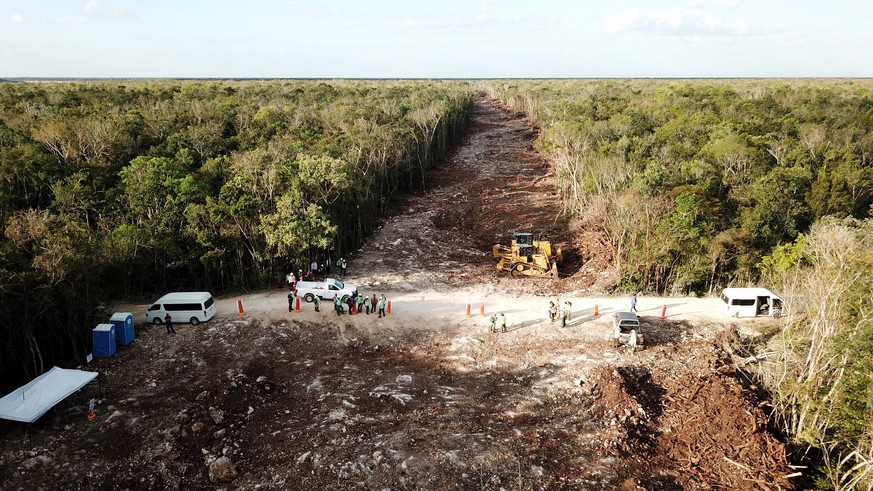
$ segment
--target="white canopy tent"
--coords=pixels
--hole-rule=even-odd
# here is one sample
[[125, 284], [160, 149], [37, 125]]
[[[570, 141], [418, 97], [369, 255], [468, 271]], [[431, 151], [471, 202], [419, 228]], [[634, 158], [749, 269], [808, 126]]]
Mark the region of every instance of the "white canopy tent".
[[58, 403], [90, 382], [97, 377], [98, 373], [72, 369], [64, 369], [54, 366], [52, 369], [0, 399], [0, 418], [19, 422], [32, 423], [38, 419]]

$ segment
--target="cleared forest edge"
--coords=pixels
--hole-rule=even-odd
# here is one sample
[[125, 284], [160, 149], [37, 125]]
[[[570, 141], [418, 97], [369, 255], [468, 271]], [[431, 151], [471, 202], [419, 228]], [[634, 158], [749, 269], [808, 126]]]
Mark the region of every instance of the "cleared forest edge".
[[[218, 318], [204, 325], [179, 327], [179, 335], [167, 335], [161, 326], [138, 325], [138, 340], [112, 357], [93, 364], [102, 374], [104, 392], [93, 424], [84, 419], [85, 394], [73, 401], [68, 422], [61, 416], [35, 426], [28, 444], [20, 428], [5, 424], [0, 469], [1, 488], [210, 488], [223, 485], [243, 489], [701, 489], [792, 489], [784, 448], [766, 431], [766, 417], [717, 344], [721, 336], [754, 330], [717, 321], [713, 299], [672, 299], [668, 319], [657, 319], [662, 299], [640, 299], [648, 347], [635, 353], [611, 348], [609, 313], [623, 309], [627, 299], [593, 299], [569, 282], [509, 278], [495, 273], [489, 247], [521, 227], [540, 228], [561, 242], [573, 243], [574, 234], [560, 218], [547, 163], [531, 149], [533, 133], [525, 119], [503, 112], [486, 100], [478, 100], [467, 137], [450, 158], [437, 167], [425, 193], [410, 198], [350, 260], [349, 279], [367, 293], [386, 293], [395, 303], [390, 317], [336, 315], [325, 302], [319, 314], [307, 303], [302, 313], [289, 313], [283, 290], [242, 297], [248, 316], [233, 314], [234, 299], [222, 299]], [[558, 294], [574, 302], [574, 313], [566, 329], [545, 318], [546, 303]], [[509, 333], [490, 334], [486, 317], [502, 311], [509, 317]], [[464, 317], [463, 304], [472, 300], [486, 304], [484, 316]], [[127, 306], [140, 320], [142, 306]], [[592, 303], [598, 302], [600, 316], [595, 318]]]

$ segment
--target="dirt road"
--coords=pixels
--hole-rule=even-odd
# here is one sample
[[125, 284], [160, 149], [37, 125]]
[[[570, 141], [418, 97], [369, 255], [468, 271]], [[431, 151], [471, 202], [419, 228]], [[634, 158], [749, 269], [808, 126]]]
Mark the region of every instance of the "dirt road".
[[[525, 121], [482, 100], [477, 105], [469, 136], [452, 157], [439, 168], [427, 193], [409, 200], [350, 260], [350, 280], [365, 293], [385, 293], [392, 302], [392, 314], [384, 318], [366, 314], [338, 316], [327, 308], [318, 314], [306, 303], [301, 313], [289, 313], [284, 290], [219, 299], [217, 319], [199, 326], [180, 326], [178, 335], [167, 335], [162, 326], [138, 325], [137, 340], [112, 358], [96, 360], [89, 368], [100, 371], [102, 390], [94, 423], [84, 419], [88, 393], [72, 397], [70, 408], [36, 424], [27, 443], [19, 426], [0, 426], [4, 441], [0, 459], [0, 486], [4, 489], [180, 489], [225, 487], [229, 489], [792, 489], [784, 446], [767, 432], [766, 414], [721, 347], [733, 336], [753, 335], [755, 322], [731, 323], [719, 315], [717, 299], [640, 297], [639, 303], [647, 347], [636, 352], [611, 348], [609, 314], [629, 307], [629, 298], [591, 297], [587, 287], [603, 274], [579, 251], [560, 281], [509, 278], [495, 273], [489, 245], [520, 228], [513, 215], [522, 214], [524, 227], [542, 230], [564, 244], [578, 244], [577, 235], [561, 217], [548, 166], [531, 148], [533, 133]], [[556, 297], [573, 302], [571, 323], [565, 329], [546, 318], [547, 302]], [[497, 311], [508, 315], [508, 333], [490, 333], [486, 318]], [[117, 309], [134, 311], [140, 322], [145, 306], [119, 305]], [[237, 299], [243, 299], [245, 318], [237, 314]], [[658, 319], [665, 304], [667, 319]]]

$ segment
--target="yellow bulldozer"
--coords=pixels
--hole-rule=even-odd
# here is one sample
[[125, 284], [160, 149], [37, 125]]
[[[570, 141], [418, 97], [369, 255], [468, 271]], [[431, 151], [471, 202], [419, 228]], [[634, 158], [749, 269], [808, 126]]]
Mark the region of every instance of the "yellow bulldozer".
[[515, 232], [510, 246], [496, 244], [492, 245], [492, 254], [498, 261], [496, 267], [497, 271], [508, 270], [512, 276], [550, 276], [554, 278], [558, 277], [557, 265], [562, 261], [561, 249], [557, 246], [553, 252], [551, 242], [541, 238], [535, 241], [532, 233]]

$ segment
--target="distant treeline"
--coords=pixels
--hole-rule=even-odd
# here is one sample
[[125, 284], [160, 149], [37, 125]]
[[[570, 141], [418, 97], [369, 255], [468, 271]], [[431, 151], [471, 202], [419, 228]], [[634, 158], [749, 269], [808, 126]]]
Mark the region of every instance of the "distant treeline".
[[767, 265], [761, 262], [777, 245], [792, 242], [822, 216], [869, 218], [873, 194], [873, 81], [829, 80], [696, 80], [578, 80], [574, 81], [498, 81], [485, 84], [489, 92], [510, 107], [528, 113], [540, 126], [539, 148], [552, 157], [567, 209], [585, 219], [585, 226], [602, 230], [611, 241], [619, 271], [616, 287], [626, 291], [639, 290], [672, 293], [708, 291], [719, 287], [756, 281]]
[[370, 233], [395, 196], [423, 188], [429, 168], [461, 137], [473, 105], [470, 84], [459, 82], [399, 81], [208, 81], [95, 81], [74, 83], [0, 83], [0, 361], [0, 388], [6, 389], [36, 376], [52, 365], [83, 358], [90, 344], [90, 331], [107, 299], [143, 299], [173, 289], [205, 289], [218, 292], [275, 285], [291, 266], [307, 264], [315, 254], [339, 256], [350, 252]]

